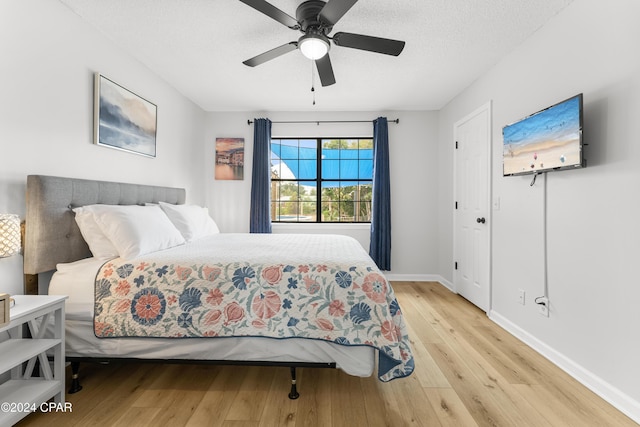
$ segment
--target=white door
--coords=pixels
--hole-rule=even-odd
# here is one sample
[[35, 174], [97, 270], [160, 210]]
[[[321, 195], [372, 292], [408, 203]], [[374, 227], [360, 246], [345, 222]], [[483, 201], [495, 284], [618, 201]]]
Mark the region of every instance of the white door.
[[490, 309], [490, 262], [491, 258], [490, 235], [490, 201], [491, 193], [490, 189], [491, 133], [491, 104], [488, 103], [454, 124], [454, 275], [454, 286], [458, 293], [486, 312]]

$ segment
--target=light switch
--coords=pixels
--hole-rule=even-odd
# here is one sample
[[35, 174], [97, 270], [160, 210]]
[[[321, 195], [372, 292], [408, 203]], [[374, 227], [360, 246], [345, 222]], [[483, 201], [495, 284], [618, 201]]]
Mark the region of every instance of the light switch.
[[500, 210], [500, 198], [496, 196], [496, 197], [493, 198], [493, 210], [496, 211]]

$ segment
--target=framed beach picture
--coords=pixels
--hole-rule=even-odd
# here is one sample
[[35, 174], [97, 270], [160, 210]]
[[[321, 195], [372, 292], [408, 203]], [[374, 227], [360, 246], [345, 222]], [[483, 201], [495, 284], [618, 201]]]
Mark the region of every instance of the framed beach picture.
[[94, 110], [94, 144], [130, 152], [150, 157], [156, 157], [157, 106], [152, 103], [96, 72], [95, 77]]
[[244, 138], [216, 138], [215, 159], [215, 180], [244, 180]]

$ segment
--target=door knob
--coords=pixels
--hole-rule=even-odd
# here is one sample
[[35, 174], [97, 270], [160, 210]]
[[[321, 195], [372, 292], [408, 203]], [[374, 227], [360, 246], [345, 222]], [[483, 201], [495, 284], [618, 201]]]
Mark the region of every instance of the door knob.
[[476, 221], [478, 223], [482, 223], [483, 225], [486, 221], [484, 217], [480, 218], [477, 218]]

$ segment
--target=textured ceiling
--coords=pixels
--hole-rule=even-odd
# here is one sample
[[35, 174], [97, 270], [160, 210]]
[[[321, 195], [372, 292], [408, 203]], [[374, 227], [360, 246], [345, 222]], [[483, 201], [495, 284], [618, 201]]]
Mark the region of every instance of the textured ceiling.
[[[59, 0], [143, 63], [183, 94], [207, 111], [348, 111], [427, 110], [439, 109], [574, 0], [361, 0], [350, 9], [333, 29], [333, 33], [340, 31], [370, 35], [406, 41], [406, 47], [398, 58], [333, 45], [330, 53], [337, 84], [321, 88], [316, 73], [316, 106], [312, 105], [312, 63], [297, 50], [254, 68], [243, 65], [241, 61], [296, 39], [302, 34], [290, 29], [236, 0]], [[273, 5], [293, 16], [301, 0], [270, 0]]]

